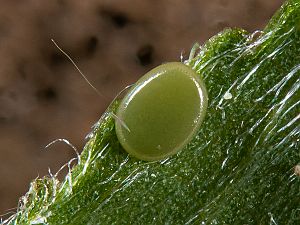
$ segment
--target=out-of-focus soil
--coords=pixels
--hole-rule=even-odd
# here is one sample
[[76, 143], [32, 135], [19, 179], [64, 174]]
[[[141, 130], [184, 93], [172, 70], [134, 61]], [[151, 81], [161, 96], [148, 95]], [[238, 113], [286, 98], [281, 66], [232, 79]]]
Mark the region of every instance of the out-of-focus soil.
[[[114, 96], [125, 86], [134, 82], [149, 69], [167, 61], [179, 61], [182, 52], [186, 58], [194, 42], [202, 43], [210, 37], [226, 27], [240, 27], [251, 32], [263, 28], [269, 19], [280, 6], [284, 0], [146, 0], [142, 1], [132, 0], [62, 0], [50, 1], [30, 0], [24, 1], [13, 0], [1, 2], [0, 13], [0, 181], [0, 214], [7, 213], [7, 209], [17, 206], [19, 197], [27, 191], [31, 180], [48, 174], [48, 168], [55, 172], [75, 154], [71, 148], [61, 143], [53, 145], [46, 151], [44, 147], [51, 141], [57, 138], [66, 138], [80, 150], [85, 142], [84, 138], [93, 124], [100, 116]], [[51, 42], [51, 38], [55, 39], [74, 59], [93, 84], [105, 97], [98, 96], [87, 84], [70, 63]]]

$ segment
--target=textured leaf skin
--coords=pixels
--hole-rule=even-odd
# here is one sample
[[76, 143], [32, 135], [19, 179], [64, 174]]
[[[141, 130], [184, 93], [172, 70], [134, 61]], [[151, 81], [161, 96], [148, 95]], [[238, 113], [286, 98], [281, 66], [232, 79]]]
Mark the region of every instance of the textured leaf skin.
[[[17, 213], [7, 224], [197, 224], [300, 224], [300, 177], [295, 174], [294, 169], [300, 162], [300, 4], [300, 0], [290, 0], [282, 7], [259, 37], [252, 36], [243, 30], [235, 29], [228, 29], [212, 38], [201, 48], [200, 53], [187, 63], [203, 78], [207, 88], [209, 101], [206, 117], [197, 135], [186, 148], [174, 156], [160, 162], [144, 162], [131, 157], [122, 149], [116, 137], [113, 118], [109, 112], [117, 110], [118, 101], [114, 102], [96, 125], [84, 149], [79, 162], [61, 185], [54, 177], [36, 180], [32, 184]], [[232, 99], [223, 99], [226, 92], [231, 93]]]

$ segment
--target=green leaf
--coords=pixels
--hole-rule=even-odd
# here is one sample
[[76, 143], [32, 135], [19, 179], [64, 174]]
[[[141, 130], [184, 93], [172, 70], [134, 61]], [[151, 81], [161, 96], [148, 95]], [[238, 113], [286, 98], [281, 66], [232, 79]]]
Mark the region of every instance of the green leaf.
[[280, 10], [262, 33], [249, 34], [245, 31], [237, 29], [228, 29], [212, 38], [203, 46], [195, 57], [186, 62], [203, 78], [207, 88], [209, 101], [206, 117], [196, 137], [178, 154], [165, 160], [156, 162], [146, 162], [130, 157], [121, 147], [114, 131], [114, 119], [111, 112], [115, 112], [119, 101], [114, 102], [96, 125], [80, 157], [80, 161], [70, 172], [63, 183], [59, 183], [54, 176], [33, 181], [29, 191], [22, 199], [22, 203], [17, 213], [5, 223], [10, 224], [198, 224], [300, 224], [300, 179], [299, 175], [300, 153], [300, 31], [300, 0], [290, 0]]

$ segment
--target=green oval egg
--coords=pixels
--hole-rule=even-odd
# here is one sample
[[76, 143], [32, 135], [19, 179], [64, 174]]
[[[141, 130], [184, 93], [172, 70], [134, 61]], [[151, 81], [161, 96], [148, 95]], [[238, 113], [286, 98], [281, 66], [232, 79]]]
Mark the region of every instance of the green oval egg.
[[174, 62], [161, 65], [150, 71], [138, 80], [122, 100], [117, 111], [116, 115], [118, 119], [115, 121], [117, 137], [123, 148], [131, 155], [142, 160], [151, 161], [163, 159], [176, 153], [184, 147], [196, 134], [206, 113], [207, 103], [207, 94], [204, 83], [196, 72], [189, 67], [179, 62]]

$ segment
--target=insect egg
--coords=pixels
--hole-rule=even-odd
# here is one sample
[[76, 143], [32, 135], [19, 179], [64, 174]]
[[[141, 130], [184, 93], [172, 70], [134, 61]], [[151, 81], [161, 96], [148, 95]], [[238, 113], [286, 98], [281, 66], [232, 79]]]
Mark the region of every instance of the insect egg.
[[205, 116], [207, 105], [207, 94], [205, 86], [199, 75], [192, 69], [182, 63], [176, 62], [161, 65], [153, 69], [140, 78], [121, 101], [116, 113], [118, 120], [115, 120], [116, 133], [119, 141], [123, 148], [131, 155], [139, 159], [149, 161], [161, 160], [176, 153], [184, 147], [196, 134]]

